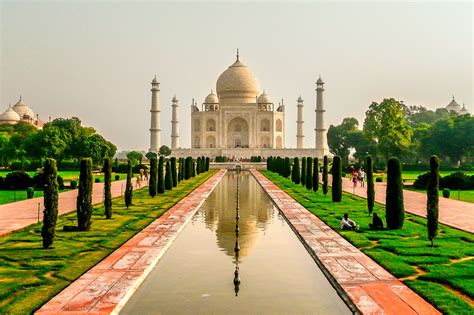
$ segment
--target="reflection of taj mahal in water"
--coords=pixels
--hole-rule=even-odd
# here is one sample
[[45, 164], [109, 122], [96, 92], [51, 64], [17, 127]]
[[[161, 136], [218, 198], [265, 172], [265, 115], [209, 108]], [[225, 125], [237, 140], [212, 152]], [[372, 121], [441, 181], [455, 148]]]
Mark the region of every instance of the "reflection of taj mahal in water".
[[[285, 148], [285, 113], [287, 109], [282, 100], [276, 105], [265, 91], [261, 92], [258, 79], [250, 69], [241, 62], [237, 53], [236, 61], [221, 74], [216, 83], [216, 94], [212, 90], [200, 106], [193, 100], [191, 106], [191, 149], [179, 148], [179, 132], [178, 101], [175, 96], [172, 101], [171, 147], [175, 156], [229, 156], [243, 157], [258, 156], [267, 157], [272, 155], [287, 156], [310, 156], [321, 157], [328, 153], [326, 130], [324, 122], [324, 109], [323, 102], [324, 82], [320, 77], [316, 83], [316, 109], [315, 144], [314, 148], [303, 148], [304, 101], [300, 96], [295, 107], [297, 111], [297, 149], [291, 149]], [[160, 120], [159, 83], [155, 78], [152, 82], [151, 132], [150, 151], [157, 152], [160, 146]]]

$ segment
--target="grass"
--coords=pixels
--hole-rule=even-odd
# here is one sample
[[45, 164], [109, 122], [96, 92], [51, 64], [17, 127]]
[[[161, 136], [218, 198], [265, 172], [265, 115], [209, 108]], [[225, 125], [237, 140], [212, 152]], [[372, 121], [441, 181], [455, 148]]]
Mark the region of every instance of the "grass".
[[63, 225], [75, 225], [76, 213], [70, 213], [60, 217], [57, 224], [57, 233], [52, 249], [44, 250], [41, 246], [40, 224], [35, 224], [0, 238], [0, 314], [28, 314], [33, 312], [68, 285], [161, 215], [217, 171], [209, 171], [181, 183], [174, 190], [166, 192], [153, 198], [149, 197], [147, 188], [141, 189], [134, 192], [133, 206], [128, 209], [124, 206], [123, 196], [113, 200], [113, 216], [111, 220], [105, 220], [103, 205], [95, 207], [93, 214], [91, 231], [85, 232], [62, 232]]
[[[26, 190], [15, 190], [17, 191], [9, 190], [0, 190], [0, 205], [10, 203], [27, 199], [27, 194]], [[42, 197], [43, 195], [43, 190], [39, 190], [34, 192], [34, 197]]]
[[[350, 194], [344, 193], [342, 203], [332, 203], [330, 189], [327, 196], [322, 195], [322, 188], [316, 193], [301, 186], [293, 184], [290, 180], [268, 171], [262, 171], [264, 175], [358, 248], [402, 281], [444, 313], [449, 314], [474, 314], [474, 305], [467, 302], [474, 299], [474, 235], [443, 225], [439, 225], [439, 234], [435, 241], [435, 247], [431, 249], [427, 234], [426, 219], [406, 213], [406, 218], [403, 229], [396, 230], [373, 231], [367, 228], [371, 220], [367, 212], [366, 200]], [[339, 231], [341, 217], [346, 213], [361, 226], [359, 231]], [[384, 219], [383, 205], [376, 204], [374, 210]], [[463, 294], [469, 298], [462, 298]]]
[[[450, 193], [450, 199], [463, 201], [466, 202], [474, 203], [474, 190], [462, 190], [456, 191], [458, 190], [451, 190]], [[424, 190], [416, 189], [412, 187], [407, 187], [409, 188], [404, 188], [413, 191], [424, 193], [426, 193], [426, 190]], [[440, 189], [439, 194], [441, 198], [444, 198], [442, 194], [442, 189], [441, 191]]]
[[[59, 175], [66, 181], [77, 180], [79, 179], [79, 171], [59, 171], [58, 174]], [[115, 175], [119, 175], [120, 176], [120, 180], [125, 179], [126, 179], [126, 174], [118, 173], [112, 173], [112, 180], [115, 181]], [[93, 175], [94, 179], [99, 177], [102, 183], [104, 179], [104, 177], [103, 173], [94, 173]], [[5, 178], [8, 173], [11, 173], [11, 171], [7, 171], [4, 170], [0, 171], [0, 176]], [[27, 172], [32, 179], [36, 173], [36, 172], [32, 171], [28, 171], [30, 172]]]
[[[425, 173], [429, 171], [429, 169], [425, 170], [427, 171], [403, 171], [402, 174], [402, 178], [404, 182], [414, 182], [418, 176]], [[374, 173], [374, 179], [378, 177], [382, 177], [383, 181], [386, 182], [386, 177], [387, 177], [386, 173], [382, 172], [380, 173]], [[443, 177], [451, 174], [457, 171], [440, 171], [440, 176]], [[462, 172], [469, 176], [474, 175], [474, 171], [460, 171]], [[346, 173], [346, 177], [350, 178], [350, 174]]]

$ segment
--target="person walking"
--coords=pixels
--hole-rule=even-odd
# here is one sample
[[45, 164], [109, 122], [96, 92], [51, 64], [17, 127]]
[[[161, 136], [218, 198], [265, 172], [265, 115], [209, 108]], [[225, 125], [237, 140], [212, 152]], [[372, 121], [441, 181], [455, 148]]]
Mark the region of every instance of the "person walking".
[[351, 175], [352, 176], [353, 188], [353, 192], [355, 195], [355, 190], [357, 186], [358, 180], [358, 175], [357, 171], [354, 170], [356, 169], [354, 169]]
[[358, 179], [360, 183], [360, 186], [363, 187], [365, 186], [365, 172], [363, 168], [364, 167], [360, 167], [358, 174]]

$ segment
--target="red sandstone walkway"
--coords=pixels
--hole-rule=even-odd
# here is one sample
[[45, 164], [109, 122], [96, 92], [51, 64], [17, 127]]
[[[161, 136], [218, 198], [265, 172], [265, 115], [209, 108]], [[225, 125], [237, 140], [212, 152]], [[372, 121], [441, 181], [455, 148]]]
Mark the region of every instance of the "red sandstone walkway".
[[161, 216], [94, 267], [87, 272], [39, 309], [35, 314], [102, 314], [117, 314], [131, 296], [151, 271], [180, 232], [209, 195], [220, 180], [225, 174], [227, 170], [221, 170], [213, 176]]
[[[439, 202], [439, 222], [474, 234], [474, 203], [471, 203], [440, 197]], [[419, 216], [426, 217], [427, 198], [426, 194], [407, 190], [404, 190], [404, 197], [405, 211]], [[375, 197], [376, 201], [382, 204], [385, 204], [386, 192], [386, 183], [375, 183]], [[349, 179], [345, 178], [343, 180], [343, 190], [350, 193], [353, 193], [353, 184]], [[356, 195], [366, 198], [367, 196], [365, 188], [358, 186], [355, 190]]]
[[[0, 205], [0, 236], [7, 234], [13, 231], [21, 229], [27, 226], [38, 222], [38, 204], [40, 205], [39, 220], [42, 220], [44, 207], [43, 206], [43, 197], [38, 197], [8, 204]], [[77, 189], [65, 192], [59, 194], [59, 205], [58, 209], [60, 215], [66, 213], [76, 210], [76, 203], [78, 191]], [[104, 183], [93, 183], [93, 196], [92, 200], [93, 204], [102, 203], [104, 194]], [[112, 194], [112, 197], [119, 197], [125, 190], [126, 180], [112, 182], [111, 190]], [[145, 187], [147, 184], [145, 181]]]
[[363, 314], [440, 314], [436, 309], [367, 256], [361, 252], [278, 187], [256, 170], [250, 170], [257, 180], [287, 219], [308, 249], [312, 255], [316, 257], [342, 288], [352, 301]]

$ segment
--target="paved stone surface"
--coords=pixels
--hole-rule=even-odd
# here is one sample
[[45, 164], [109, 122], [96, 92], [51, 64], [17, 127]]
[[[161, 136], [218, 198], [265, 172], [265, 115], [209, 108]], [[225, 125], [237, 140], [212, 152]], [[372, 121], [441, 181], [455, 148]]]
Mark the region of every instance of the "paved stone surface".
[[[8, 204], [0, 205], [0, 236], [4, 235], [23, 228], [29, 225], [36, 223], [43, 218], [44, 202], [43, 197], [39, 197], [37, 198], [29, 199]], [[58, 209], [59, 215], [67, 213], [76, 210], [76, 203], [78, 191], [77, 189], [70, 191], [59, 193], [59, 200]], [[104, 190], [104, 183], [93, 183], [93, 196], [92, 201], [94, 205], [103, 202]], [[118, 181], [113, 181], [111, 188], [112, 197], [117, 197], [122, 195], [125, 190], [126, 180], [122, 180]], [[40, 206], [39, 219], [38, 216], [38, 203]], [[146, 180], [141, 187], [147, 186]]]
[[361, 252], [287, 194], [256, 170], [250, 170], [256, 179], [288, 220], [305, 243], [310, 247], [312, 251], [363, 314], [440, 314], [435, 308], [410, 289], [367, 256]]
[[180, 232], [209, 195], [220, 180], [225, 174], [227, 170], [221, 170], [170, 209], [160, 217], [83, 275], [48, 302], [41, 307], [35, 314], [105, 314], [118, 313], [125, 303], [136, 290], [156, 264]]
[[[439, 222], [474, 234], [474, 203], [470, 203], [446, 198], [440, 197], [439, 202]], [[404, 197], [405, 211], [419, 216], [426, 217], [427, 209], [427, 197], [425, 193], [416, 192], [414, 191], [404, 190]], [[345, 192], [352, 193], [358, 196], [367, 198], [367, 189], [359, 186], [353, 189], [353, 184], [350, 179], [344, 178], [343, 181], [343, 189]], [[380, 203], [385, 205], [386, 193], [386, 183], [375, 183], [375, 200]]]

